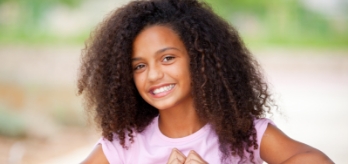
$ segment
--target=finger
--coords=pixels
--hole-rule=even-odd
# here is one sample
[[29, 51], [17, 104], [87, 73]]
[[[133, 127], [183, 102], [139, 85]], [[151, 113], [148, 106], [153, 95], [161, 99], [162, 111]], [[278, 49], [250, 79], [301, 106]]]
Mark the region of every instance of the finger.
[[186, 160], [185, 163], [186, 164], [209, 164], [204, 161], [200, 161], [193, 159], [188, 159], [190, 160]]
[[175, 159], [174, 159], [169, 163], [167, 164], [184, 164], [184, 161], [182, 161], [177, 158]]
[[188, 164], [192, 162], [196, 163], [197, 162], [204, 164], [207, 164], [207, 162], [196, 152], [192, 150], [189, 152], [189, 153], [185, 162], [185, 164]]
[[190, 157], [197, 160], [203, 160], [199, 154], [193, 150], [191, 150], [188, 155], [188, 157]]
[[181, 156], [182, 156], [186, 158], [186, 157], [181, 151], [176, 148], [172, 149]]
[[172, 151], [168, 160], [167, 163], [171, 164], [174, 163], [180, 163], [180, 164], [184, 163], [185, 159], [186, 161], [186, 157], [185, 154], [184, 156], [182, 152], [175, 148]]

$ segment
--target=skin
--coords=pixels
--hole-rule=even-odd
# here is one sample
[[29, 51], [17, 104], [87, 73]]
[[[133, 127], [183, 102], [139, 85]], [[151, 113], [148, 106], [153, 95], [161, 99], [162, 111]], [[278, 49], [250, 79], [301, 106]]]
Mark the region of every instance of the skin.
[[292, 139], [285, 134], [280, 130], [273, 125], [269, 124], [262, 138], [260, 148], [260, 152], [261, 158], [265, 161], [270, 164], [276, 164], [280, 163], [285, 164], [292, 164], [296, 163], [300, 164], [311, 163], [322, 164], [333, 163], [325, 154], [318, 150], [312, 147]]
[[[176, 33], [175, 33], [169, 28], [162, 26], [153, 26], [145, 29], [136, 37], [133, 46], [132, 64], [134, 71], [134, 81], [137, 89], [144, 100], [158, 109], [160, 114], [159, 121], [159, 128], [163, 134], [171, 138], [180, 138], [191, 134], [200, 129], [205, 124], [200, 122], [194, 108], [192, 95], [190, 94], [191, 90], [191, 81], [189, 72], [189, 57], [186, 48]], [[170, 84], [175, 85], [172, 90], [156, 95], [152, 94], [152, 91], [161, 87], [162, 86], [167, 86]]]
[[209, 164], [201, 158], [200, 155], [193, 150], [190, 151], [187, 157], [181, 152], [178, 149], [174, 148], [171, 153], [169, 158], [167, 164]]
[[[200, 122], [194, 108], [193, 101], [190, 91], [191, 81], [189, 73], [189, 58], [185, 46], [175, 32], [169, 28], [164, 26], [155, 25], [146, 28], [136, 37], [133, 44], [132, 65], [134, 72], [133, 76], [135, 84], [139, 93], [145, 101], [158, 109], [160, 114], [159, 121], [159, 128], [163, 134], [171, 138], [178, 138], [187, 136], [199, 130], [206, 123]], [[324, 154], [316, 149], [287, 137], [281, 130], [270, 124], [266, 130], [261, 142], [260, 149], [261, 158], [268, 163], [272, 164], [285, 163], [334, 163]], [[174, 147], [167, 161], [168, 164], [208, 164], [199, 154], [192, 150], [187, 157]], [[93, 151], [83, 163], [86, 164], [98, 163], [99, 164], [108, 163], [102, 149], [102, 145], [97, 145]], [[153, 93], [154, 90], [167, 85], [175, 85], [172, 90], [155, 95]]]

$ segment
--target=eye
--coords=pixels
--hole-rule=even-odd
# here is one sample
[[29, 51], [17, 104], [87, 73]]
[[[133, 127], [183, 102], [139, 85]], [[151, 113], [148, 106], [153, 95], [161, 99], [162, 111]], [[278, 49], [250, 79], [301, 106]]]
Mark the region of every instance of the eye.
[[172, 60], [176, 57], [171, 56], [167, 56], [163, 58], [163, 62], [167, 62]]
[[145, 65], [143, 64], [139, 64], [137, 65], [136, 65], [134, 69], [135, 71], [138, 70], [139, 70], [145, 67]]

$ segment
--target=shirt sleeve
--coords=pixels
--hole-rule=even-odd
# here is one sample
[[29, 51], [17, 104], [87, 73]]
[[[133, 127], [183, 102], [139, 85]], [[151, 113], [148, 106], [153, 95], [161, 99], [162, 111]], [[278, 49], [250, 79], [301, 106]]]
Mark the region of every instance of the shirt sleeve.
[[103, 152], [110, 164], [122, 164], [124, 160], [122, 155], [122, 151], [123, 147], [119, 144], [118, 140], [114, 138], [113, 141], [109, 141], [109, 140], [103, 137], [101, 137], [96, 144], [101, 144]]
[[272, 125], [276, 126], [272, 120], [266, 118], [262, 118], [260, 119], [256, 119], [254, 120], [254, 124], [257, 134], [257, 143], [259, 146], [255, 153], [254, 151], [255, 156], [258, 161], [256, 161], [262, 163], [263, 160], [261, 159], [260, 155], [260, 151], [261, 141], [264, 134], [268, 126], [268, 124], [272, 124]]

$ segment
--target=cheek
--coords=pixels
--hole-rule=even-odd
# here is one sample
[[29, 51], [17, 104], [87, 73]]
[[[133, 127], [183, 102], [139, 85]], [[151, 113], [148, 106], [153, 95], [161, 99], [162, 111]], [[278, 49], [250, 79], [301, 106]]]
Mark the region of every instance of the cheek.
[[144, 78], [140, 75], [134, 75], [133, 77], [135, 85], [138, 91], [140, 92], [144, 86]]

